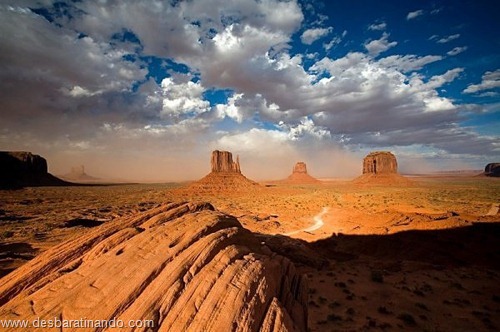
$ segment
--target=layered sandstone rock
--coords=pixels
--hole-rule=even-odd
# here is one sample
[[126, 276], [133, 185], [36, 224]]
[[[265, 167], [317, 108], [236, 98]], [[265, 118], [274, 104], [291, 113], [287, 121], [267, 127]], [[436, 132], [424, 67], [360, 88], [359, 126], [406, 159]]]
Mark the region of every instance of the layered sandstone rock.
[[233, 162], [232, 153], [227, 151], [222, 151], [216, 150], [212, 152], [211, 163], [212, 172], [218, 172], [241, 173], [239, 161], [239, 156], [237, 156], [236, 162]]
[[286, 180], [286, 182], [297, 183], [320, 183], [320, 181], [315, 178], [311, 176], [307, 173], [307, 167], [305, 162], [297, 162], [294, 166], [292, 172], [292, 173]]
[[257, 189], [260, 187], [256, 182], [250, 180], [243, 175], [240, 168], [239, 156], [234, 163], [231, 152], [216, 150], [212, 152], [211, 161], [211, 172], [203, 178], [193, 183], [186, 189], [190, 191], [201, 192], [217, 192], [240, 191], [247, 191], [253, 189]]
[[500, 163], [490, 163], [488, 164], [487, 164], [484, 171], [484, 175], [494, 177], [500, 177]]
[[[292, 263], [285, 257], [275, 254], [249, 231], [243, 228], [236, 218], [217, 211], [208, 203], [168, 203], [132, 217], [121, 218], [104, 224], [80, 236], [50, 249], [0, 280], [0, 317], [5, 320], [61, 319], [70, 320], [119, 320], [126, 322], [133, 320], [152, 320], [152, 331], [307, 331], [307, 288], [305, 279], [297, 273]], [[85, 328], [80, 331], [97, 331], [99, 328]], [[130, 331], [134, 329], [123, 327], [120, 331]]]
[[397, 173], [397, 161], [395, 156], [391, 152], [383, 151], [378, 151], [376, 152], [372, 152], [365, 157], [363, 161], [363, 174], [392, 174]]
[[376, 151], [368, 154], [363, 160], [363, 174], [352, 181], [355, 183], [362, 184], [398, 185], [407, 185], [413, 183], [412, 181], [398, 174], [397, 163], [395, 155], [387, 151]]
[[47, 161], [42, 157], [29, 152], [19, 151], [0, 151], [0, 188], [17, 188], [27, 186], [41, 186], [62, 185], [69, 184], [48, 173]]

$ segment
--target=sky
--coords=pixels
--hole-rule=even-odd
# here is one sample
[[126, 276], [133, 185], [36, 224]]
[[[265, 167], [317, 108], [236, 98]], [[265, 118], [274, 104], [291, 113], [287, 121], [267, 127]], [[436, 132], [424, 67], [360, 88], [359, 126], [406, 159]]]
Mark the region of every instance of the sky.
[[215, 149], [228, 150], [240, 156], [242, 173], [255, 180], [284, 178], [289, 175], [295, 162], [306, 161], [310, 174], [321, 178], [358, 176], [362, 171], [362, 158], [371, 151], [388, 150], [396, 154], [401, 172], [412, 173], [462, 169], [483, 169], [488, 162], [500, 162], [500, 2], [484, 0], [442, 1], [290, 0], [105, 1], [1, 0], [0, 5], [0, 150], [26, 150], [43, 156], [48, 160], [50, 173], [63, 175], [73, 166], [84, 165], [87, 173], [96, 177], [149, 181], [175, 181], [196, 179], [210, 172], [210, 152]]

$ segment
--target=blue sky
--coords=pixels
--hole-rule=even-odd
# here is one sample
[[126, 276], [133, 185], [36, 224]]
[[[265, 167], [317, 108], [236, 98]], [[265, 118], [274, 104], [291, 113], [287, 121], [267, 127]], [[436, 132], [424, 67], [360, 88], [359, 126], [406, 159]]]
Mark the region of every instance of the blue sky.
[[390, 150], [396, 154], [402, 171], [415, 172], [451, 169], [480, 169], [500, 158], [500, 44], [498, 16], [500, 6], [497, 1], [348, 1], [209, 0], [201, 1], [3, 1], [0, 7], [0, 150], [27, 150], [47, 156], [52, 173], [63, 174], [75, 165], [84, 164], [93, 175], [153, 181], [194, 179], [208, 172], [209, 152], [214, 149], [227, 149], [240, 156], [244, 173], [256, 179], [284, 178], [297, 160], [307, 161], [310, 172], [319, 177], [354, 176], [360, 174], [362, 157], [372, 150]]

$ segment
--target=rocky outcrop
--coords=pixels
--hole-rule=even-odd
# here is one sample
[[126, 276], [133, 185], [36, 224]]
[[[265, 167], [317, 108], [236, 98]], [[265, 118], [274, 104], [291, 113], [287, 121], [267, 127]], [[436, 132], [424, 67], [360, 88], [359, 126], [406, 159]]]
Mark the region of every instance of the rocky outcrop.
[[[0, 280], [0, 317], [5, 320], [63, 319], [68, 320], [99, 320], [128, 322], [132, 320], [149, 320], [153, 331], [307, 331], [307, 291], [306, 280], [298, 274], [290, 260], [275, 253], [249, 231], [243, 228], [236, 218], [217, 211], [208, 203], [167, 203], [132, 217], [120, 218], [97, 227], [78, 237], [50, 249]], [[97, 331], [99, 328], [87, 328], [82, 331]], [[125, 326], [120, 331], [134, 330]]]
[[0, 188], [19, 188], [27, 186], [43, 186], [66, 185], [69, 184], [48, 173], [47, 161], [42, 157], [29, 152], [19, 151], [0, 151]]
[[488, 164], [487, 164], [484, 171], [484, 175], [492, 177], [500, 177], [500, 163], [490, 163]]
[[239, 161], [239, 156], [237, 156], [236, 162], [233, 162], [232, 153], [227, 151], [222, 151], [216, 150], [212, 152], [211, 163], [212, 172], [216, 172], [241, 173]]
[[368, 154], [363, 160], [363, 174], [352, 181], [357, 184], [380, 185], [408, 185], [413, 183], [412, 181], [398, 174], [397, 163], [395, 155], [387, 151], [376, 151]]
[[73, 181], [87, 182], [98, 181], [99, 179], [95, 177], [88, 175], [85, 171], [84, 165], [80, 165], [80, 166], [71, 167], [71, 171], [67, 174], [61, 177], [68, 180]]
[[292, 173], [286, 180], [286, 182], [297, 183], [320, 183], [320, 181], [315, 178], [311, 176], [307, 173], [307, 167], [305, 162], [298, 162], [294, 165]]
[[216, 150], [212, 152], [211, 161], [211, 172], [203, 178], [193, 183], [185, 189], [192, 192], [211, 192], [215, 193], [222, 192], [235, 192], [242, 191], [246, 192], [253, 189], [259, 189], [259, 185], [253, 181], [245, 177], [241, 172], [239, 160], [239, 156], [234, 163], [231, 152]]
[[378, 151], [376, 152], [372, 152], [365, 157], [363, 161], [363, 174], [393, 174], [397, 173], [397, 161], [395, 156], [391, 152], [383, 151]]

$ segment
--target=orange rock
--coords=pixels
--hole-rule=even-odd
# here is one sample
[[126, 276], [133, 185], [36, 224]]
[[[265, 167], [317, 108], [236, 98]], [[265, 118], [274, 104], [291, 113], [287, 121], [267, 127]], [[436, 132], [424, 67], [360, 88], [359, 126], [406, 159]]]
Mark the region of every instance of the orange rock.
[[[36, 319], [93, 320], [152, 320], [154, 330], [165, 331], [307, 331], [307, 288], [305, 279], [297, 273], [292, 263], [285, 257], [275, 254], [249, 231], [243, 228], [236, 218], [217, 211], [208, 203], [170, 203], [131, 217], [122, 218], [102, 225], [80, 236], [50, 249], [0, 280], [1, 319], [30, 320]], [[81, 331], [96, 331], [98, 328], [86, 328]]]

